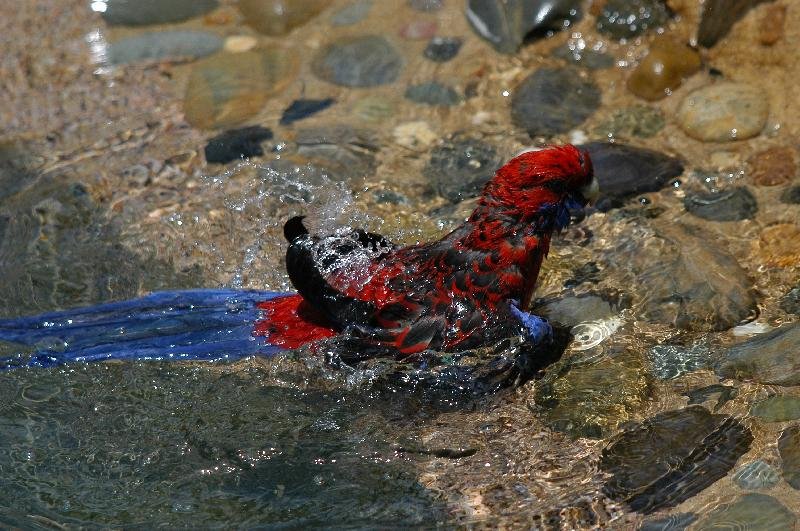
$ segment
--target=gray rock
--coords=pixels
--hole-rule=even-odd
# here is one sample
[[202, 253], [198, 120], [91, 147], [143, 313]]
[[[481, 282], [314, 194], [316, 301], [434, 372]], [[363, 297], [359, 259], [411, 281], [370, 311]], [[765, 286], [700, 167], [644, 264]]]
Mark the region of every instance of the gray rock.
[[466, 16], [476, 33], [487, 41], [499, 52], [509, 54], [515, 53], [526, 39], [545, 36], [550, 32], [554, 32], [568, 27], [571, 22], [580, 18], [580, 1], [574, 0], [467, 0]]
[[604, 488], [605, 493], [613, 499], [626, 503], [631, 509], [645, 514], [662, 508], [675, 506], [698, 493], [727, 474], [741, 456], [748, 451], [753, 438], [748, 428], [732, 417], [713, 415], [700, 406], [691, 406], [684, 409], [660, 413], [625, 430], [614, 438], [602, 453], [599, 465], [602, 470], [611, 474]]
[[617, 143], [593, 142], [579, 147], [588, 151], [592, 161], [595, 176], [599, 183], [601, 195], [597, 201], [596, 207], [603, 212], [622, 205], [626, 199], [645, 193], [656, 191], [664, 187], [683, 172], [683, 162], [678, 158], [669, 156], [656, 151]]
[[662, 518], [644, 521], [638, 531], [682, 531], [688, 528], [689, 525], [696, 521], [698, 517], [692, 513], [678, 513]]
[[447, 62], [457, 55], [463, 43], [463, 39], [456, 37], [435, 37], [430, 40], [423, 53], [425, 57], [435, 62]]
[[783, 326], [775, 330], [755, 337], [728, 349], [725, 358], [716, 365], [716, 372], [725, 378], [747, 379], [766, 384], [789, 386], [800, 385], [800, 323], [791, 323]]
[[121, 25], [134, 26], [173, 23], [183, 21], [203, 14], [217, 8], [218, 0], [107, 0], [106, 9], [102, 14], [103, 19], [110, 25]]
[[708, 531], [724, 529], [749, 529], [763, 531], [784, 531], [793, 529], [797, 518], [793, 513], [777, 500], [767, 495], [756, 493], [749, 493], [741, 496], [732, 503], [717, 507], [701, 519], [694, 528], [697, 531]]
[[415, 85], [409, 86], [405, 92], [405, 97], [414, 102], [424, 104], [438, 106], [451, 106], [456, 105], [463, 100], [460, 94], [454, 88], [435, 82], [428, 82]]
[[677, 223], [658, 228], [656, 237], [638, 242], [623, 242], [620, 251], [630, 258], [627, 267], [631, 267], [635, 272], [636, 291], [642, 294], [641, 305], [643, 316], [652, 321], [668, 324], [684, 329], [698, 331], [725, 330], [756, 314], [757, 310], [756, 300], [752, 291], [752, 282], [733, 256], [716, 246], [711, 238], [690, 227]]
[[726, 142], [751, 138], [759, 134], [765, 126], [769, 113], [769, 101], [758, 87], [736, 82], [720, 82], [696, 90], [690, 93], [680, 102], [676, 117], [678, 124], [685, 133], [695, 139], [706, 142]]
[[591, 80], [583, 78], [577, 69], [569, 68], [541, 68], [528, 77], [514, 89], [511, 104], [511, 117], [514, 124], [527, 131], [530, 136], [550, 136], [567, 132], [583, 123], [601, 105], [601, 94], [599, 89]]
[[297, 151], [299, 155], [317, 163], [322, 167], [329, 171], [329, 176], [333, 181], [356, 182], [373, 174], [377, 166], [375, 155], [380, 148], [379, 141], [372, 131], [364, 129], [358, 129], [343, 125], [335, 125], [323, 127], [300, 129], [296, 137]]
[[557, 58], [565, 60], [577, 66], [587, 68], [591, 70], [607, 69], [613, 67], [615, 63], [615, 58], [607, 53], [590, 49], [575, 49], [568, 46], [562, 46], [555, 49], [552, 55]]
[[785, 190], [781, 195], [780, 199], [783, 203], [790, 204], [800, 204], [800, 186], [794, 186]]
[[223, 39], [215, 34], [201, 31], [185, 30], [175, 30], [173, 31], [151, 32], [140, 34], [114, 42], [109, 45], [108, 59], [111, 64], [124, 64], [140, 61], [174, 59], [188, 58], [195, 59], [209, 55], [221, 49], [223, 45]]
[[684, 347], [676, 345], [656, 345], [648, 352], [652, 362], [652, 371], [655, 377], [662, 380], [676, 379], [684, 374], [708, 367], [710, 363], [711, 352], [705, 345], [697, 344], [689, 347]]
[[432, 150], [431, 157], [422, 173], [430, 180], [432, 187], [438, 194], [454, 203], [479, 195], [484, 185], [502, 164], [502, 160], [492, 146], [474, 138], [458, 136]]
[[800, 315], [800, 286], [797, 286], [784, 295], [780, 300], [780, 308], [786, 312], [791, 314]]
[[687, 211], [696, 216], [711, 221], [736, 221], [753, 218], [758, 210], [756, 199], [746, 187], [735, 187], [730, 189], [714, 193], [686, 194], [684, 201], [684, 205]]
[[743, 489], [752, 490], [758, 490], [771, 488], [780, 480], [780, 476], [777, 470], [762, 460], [756, 460], [745, 465], [735, 472], [732, 478], [735, 483]]
[[659, 132], [665, 125], [665, 118], [663, 113], [657, 108], [644, 105], [637, 105], [615, 110], [609, 118], [594, 129], [595, 135], [613, 138], [629, 138], [633, 137], [650, 138]]
[[537, 307], [535, 313], [565, 327], [572, 327], [583, 322], [608, 319], [617, 313], [612, 309], [611, 304], [601, 297], [596, 295], [583, 295], [581, 296], [569, 296], [560, 298]]
[[373, 4], [373, 0], [357, 0], [337, 11], [331, 16], [331, 23], [335, 26], [347, 26], [355, 24], [363, 20], [369, 13]]
[[671, 13], [663, 0], [609, 0], [603, 4], [602, 11], [598, 16], [596, 26], [599, 31], [617, 40], [631, 38], [641, 35], [647, 31], [664, 26], [670, 19]]
[[753, 405], [750, 410], [750, 415], [758, 417], [767, 422], [782, 422], [800, 419], [800, 398], [789, 396], [774, 396], [761, 401]]
[[773, 0], [706, 0], [703, 4], [701, 18], [698, 30], [697, 40], [700, 45], [709, 48], [713, 46], [723, 37], [727, 34], [735, 22], [742, 18], [752, 8], [761, 3]]
[[778, 443], [778, 448], [782, 463], [782, 471], [784, 478], [792, 488], [800, 490], [800, 425], [794, 425], [785, 429], [779, 438]]
[[312, 63], [312, 70], [319, 78], [334, 84], [349, 87], [372, 87], [391, 83], [396, 80], [403, 66], [403, 59], [393, 46], [382, 36], [368, 35], [357, 37], [344, 37], [334, 42], [323, 49], [317, 54]]

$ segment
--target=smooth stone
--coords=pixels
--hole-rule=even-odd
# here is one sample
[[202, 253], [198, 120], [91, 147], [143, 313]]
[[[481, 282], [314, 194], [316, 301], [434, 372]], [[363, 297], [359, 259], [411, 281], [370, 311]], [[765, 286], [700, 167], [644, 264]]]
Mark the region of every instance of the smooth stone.
[[579, 49], [573, 46], [562, 46], [555, 49], [551, 56], [567, 61], [579, 67], [583, 67], [592, 70], [608, 69], [614, 66], [615, 62], [614, 57], [605, 52], [589, 49]]
[[303, 25], [313, 18], [330, 4], [330, 0], [239, 0], [237, 5], [244, 18], [244, 23], [263, 34], [273, 36], [281, 36], [286, 34], [296, 27]]
[[748, 493], [739, 497], [732, 503], [721, 505], [710, 512], [699, 521], [693, 529], [697, 531], [717, 531], [723, 529], [733, 529], [767, 531], [786, 531], [794, 528], [797, 518], [793, 513], [777, 500], [767, 495], [756, 493]]
[[340, 9], [333, 14], [330, 19], [333, 26], [347, 26], [355, 24], [365, 19], [369, 13], [373, 5], [373, 0], [357, 0], [352, 3]]
[[433, 20], [417, 20], [408, 23], [402, 27], [399, 33], [401, 37], [407, 40], [426, 40], [431, 38], [435, 35], [438, 28], [438, 23]]
[[800, 490], [800, 425], [792, 425], [784, 430], [778, 440], [778, 449], [782, 462], [782, 470], [783, 476], [786, 481], [792, 488]]
[[650, 520], [645, 520], [637, 531], [684, 531], [691, 524], [697, 520], [697, 515], [690, 513], [678, 513], [661, 518]]
[[273, 134], [270, 129], [259, 126], [252, 126], [227, 131], [210, 139], [205, 147], [205, 155], [207, 162], [224, 164], [238, 159], [263, 155], [262, 142], [273, 138]]
[[406, 98], [417, 103], [438, 106], [451, 106], [459, 104], [463, 99], [459, 93], [451, 87], [435, 82], [429, 82], [411, 86], [406, 89], [405, 94]]
[[647, 55], [639, 63], [628, 78], [626, 87], [636, 96], [651, 101], [659, 100], [670, 94], [672, 90], [680, 86], [683, 81], [700, 70], [701, 62], [699, 53], [688, 46], [669, 37], [661, 36], [654, 39]]
[[273, 49], [232, 54], [222, 53], [201, 60], [195, 63], [189, 77], [184, 102], [185, 119], [192, 125], [199, 128], [225, 128], [237, 125], [259, 112], [271, 95], [280, 90], [294, 77], [295, 65], [292, 59], [283, 51]]
[[652, 371], [654, 376], [661, 380], [667, 380], [674, 379], [691, 372], [710, 367], [711, 352], [707, 347], [701, 344], [697, 344], [689, 347], [684, 347], [676, 345], [657, 345], [650, 349], [649, 353], [652, 363]]
[[326, 109], [335, 103], [334, 98], [325, 98], [323, 99], [301, 99], [293, 101], [283, 112], [279, 122], [283, 126], [289, 125], [297, 121], [318, 113]]
[[200, 31], [174, 30], [175, 31], [151, 32], [140, 34], [111, 43], [108, 50], [108, 59], [111, 64], [125, 64], [140, 61], [190, 58], [195, 59], [215, 53], [223, 47], [223, 39], [215, 34]]
[[298, 131], [295, 141], [298, 147], [298, 154], [317, 163], [321, 167], [327, 169], [330, 173], [330, 177], [335, 181], [356, 183], [373, 174], [377, 166], [375, 155], [380, 149], [380, 142], [376, 136], [371, 130], [355, 128], [345, 125], [328, 126], [302, 129]]
[[327, 46], [316, 55], [312, 63], [312, 70], [319, 78], [337, 85], [349, 87], [370, 87], [389, 84], [396, 80], [403, 66], [403, 59], [393, 46], [382, 36], [369, 35], [357, 37], [344, 37]]
[[542, 306], [537, 306], [535, 314], [543, 316], [550, 321], [566, 327], [573, 327], [584, 322], [608, 319], [616, 315], [609, 302], [597, 295], [580, 295], [563, 297], [546, 303]]
[[656, 151], [617, 143], [593, 142], [579, 147], [588, 151], [591, 158], [595, 176], [598, 181], [601, 194], [596, 203], [598, 210], [605, 211], [621, 206], [626, 199], [645, 193], [658, 191], [683, 173], [684, 168], [682, 160]]
[[767, 422], [781, 422], [800, 419], [800, 398], [789, 396], [772, 396], [753, 405], [750, 410], [750, 415], [758, 417]]
[[800, 285], [792, 289], [781, 298], [779, 302], [781, 309], [787, 313], [798, 315], [800, 315]]
[[443, 0], [408, 0], [407, 2], [410, 7], [415, 10], [423, 12], [432, 12], [440, 10], [443, 6]]
[[636, 291], [642, 299], [642, 316], [651, 321], [662, 323], [693, 331], [717, 331], [729, 329], [757, 314], [757, 302], [752, 289], [752, 282], [745, 271], [731, 254], [716, 245], [713, 238], [696, 228], [673, 222], [657, 226], [655, 237], [646, 242], [626, 241], [615, 252], [622, 252], [635, 274]]
[[788, 223], [782, 223], [768, 226], [763, 229], [759, 237], [757, 255], [760, 263], [766, 266], [782, 268], [791, 268], [800, 263], [800, 244], [800, 226]]
[[698, 140], [708, 142], [722, 142], [747, 139], [756, 136], [764, 129], [769, 113], [769, 103], [762, 90], [750, 85], [733, 82], [722, 82], [697, 89], [686, 96], [679, 105], [676, 117], [678, 124], [687, 135]]
[[541, 68], [529, 76], [513, 90], [511, 105], [511, 116], [513, 124], [527, 131], [531, 137], [548, 136], [564, 133], [580, 125], [597, 110], [601, 103], [601, 94], [599, 88], [590, 80], [584, 79], [575, 68]]
[[755, 198], [746, 187], [736, 187], [714, 193], [707, 193], [687, 194], [684, 199], [684, 205], [687, 211], [696, 216], [711, 221], [738, 221], [746, 219], [752, 219], [758, 211], [758, 206]]
[[217, 8], [218, 0], [106, 0], [106, 10], [100, 14], [109, 25], [120, 25], [133, 26], [174, 23], [179, 22], [204, 14]]
[[663, 0], [609, 0], [602, 5], [601, 11], [597, 18], [596, 27], [600, 32], [617, 40], [627, 39], [641, 35], [647, 31], [664, 26], [669, 22], [671, 15], [670, 11]]
[[224, 47], [225, 51], [233, 53], [239, 53], [251, 50], [257, 46], [258, 41], [255, 37], [248, 35], [233, 35], [226, 38], [224, 42]]
[[664, 115], [660, 109], [643, 105], [633, 106], [615, 110], [609, 119], [597, 126], [593, 132], [598, 135], [610, 138], [629, 138], [633, 137], [644, 138], [650, 138], [662, 130], [666, 123]]
[[749, 10], [759, 4], [769, 0], [706, 0], [703, 5], [697, 36], [697, 40], [700, 45], [709, 48], [713, 46], [730, 31], [735, 22], [742, 18]]
[[755, 490], [768, 489], [772, 487], [780, 481], [780, 474], [776, 469], [762, 460], [756, 460], [745, 465], [735, 472], [731, 479], [740, 487], [747, 490]]
[[680, 410], [663, 412], [630, 427], [614, 437], [602, 453], [599, 464], [600, 469], [613, 475], [604, 486], [604, 492], [613, 499], [626, 503], [632, 510], [646, 514], [662, 508], [675, 506], [692, 497], [726, 475], [741, 456], [747, 452], [753, 439], [750, 430], [736, 419], [723, 415], [713, 415], [701, 406], [690, 406]]
[[787, 184], [793, 180], [797, 173], [797, 165], [795, 161], [795, 150], [788, 146], [776, 146], [760, 151], [749, 158], [747, 161], [750, 168], [750, 177], [756, 185], [763, 186], [774, 186]]
[[439, 195], [454, 203], [470, 198], [478, 196], [485, 184], [503, 163], [495, 148], [477, 139], [459, 136], [433, 149], [428, 163], [422, 173], [429, 179], [432, 187]]
[[463, 39], [456, 37], [434, 37], [428, 43], [423, 53], [424, 56], [434, 62], [446, 62], [454, 58], [458, 53], [463, 43]]
[[775, 3], [768, 6], [759, 21], [758, 32], [758, 40], [762, 45], [771, 46], [777, 43], [783, 38], [785, 31], [785, 27], [787, 7], [780, 4]]
[[576, 0], [467, 0], [466, 17], [477, 34], [488, 42], [500, 53], [515, 54], [524, 42], [536, 37], [543, 37], [550, 33], [564, 29], [580, 18], [581, 1]]
[[727, 350], [725, 358], [716, 365], [716, 372], [722, 377], [744, 380], [752, 380], [759, 383], [786, 386], [800, 385], [800, 357], [797, 353], [800, 348], [800, 323], [791, 323], [782, 326], [770, 332], [756, 336], [746, 341], [733, 346]]
[[794, 186], [785, 190], [781, 195], [780, 199], [782, 203], [789, 204], [800, 204], [800, 186]]

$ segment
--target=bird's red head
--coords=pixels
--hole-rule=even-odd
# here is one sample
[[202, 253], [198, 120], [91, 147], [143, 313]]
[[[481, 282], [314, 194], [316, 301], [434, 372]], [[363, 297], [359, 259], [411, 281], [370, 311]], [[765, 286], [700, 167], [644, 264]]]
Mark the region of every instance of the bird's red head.
[[570, 198], [581, 204], [585, 204], [596, 196], [598, 189], [593, 174], [592, 162], [587, 151], [581, 151], [572, 145], [567, 144], [562, 146], [553, 146], [540, 150], [523, 153], [512, 159], [499, 169], [484, 190], [484, 199], [493, 202], [500, 202], [506, 209], [510, 207], [525, 214], [532, 214], [545, 205], [557, 203]]

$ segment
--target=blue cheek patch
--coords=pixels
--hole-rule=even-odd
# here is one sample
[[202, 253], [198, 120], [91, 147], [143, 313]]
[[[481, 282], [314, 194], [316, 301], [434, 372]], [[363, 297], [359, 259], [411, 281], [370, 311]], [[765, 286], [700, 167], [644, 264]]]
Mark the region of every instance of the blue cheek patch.
[[514, 303], [510, 303], [510, 308], [513, 315], [520, 320], [527, 331], [528, 338], [533, 344], [538, 345], [552, 340], [553, 332], [552, 328], [547, 320], [536, 315], [520, 310]]

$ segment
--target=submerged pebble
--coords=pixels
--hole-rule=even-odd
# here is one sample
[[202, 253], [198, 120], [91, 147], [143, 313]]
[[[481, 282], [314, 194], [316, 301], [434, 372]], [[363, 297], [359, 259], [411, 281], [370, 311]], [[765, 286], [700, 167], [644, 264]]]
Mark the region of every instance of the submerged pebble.
[[615, 63], [614, 57], [605, 52], [589, 48], [582, 48], [572, 45], [557, 47], [552, 55], [557, 58], [565, 60], [579, 67], [583, 67], [592, 70], [607, 69], [613, 67]]
[[331, 24], [335, 26], [347, 26], [355, 24], [366, 18], [372, 8], [373, 0], [357, 0], [337, 11], [331, 16]]
[[786, 189], [781, 195], [780, 199], [783, 203], [788, 204], [800, 204], [800, 186], [793, 186]]
[[495, 148], [480, 140], [471, 137], [457, 136], [432, 150], [430, 160], [422, 172], [430, 181], [432, 188], [441, 196], [454, 203], [477, 196], [485, 184], [502, 164], [502, 160]]
[[696, 521], [698, 517], [692, 513], [677, 513], [661, 518], [644, 521], [637, 531], [683, 531], [689, 527], [689, 525]]
[[774, 396], [758, 402], [751, 407], [750, 411], [750, 415], [758, 417], [767, 422], [781, 422], [800, 419], [800, 398], [789, 396]]
[[601, 103], [601, 94], [599, 89], [591, 79], [584, 79], [579, 70], [572, 67], [562, 68], [546, 68], [539, 69], [524, 80], [514, 89], [511, 104], [511, 117], [514, 125], [527, 131], [530, 136], [550, 136], [566, 132], [580, 125], [597, 110]]
[[456, 37], [433, 37], [427, 45], [423, 53], [425, 57], [435, 62], [446, 62], [454, 58], [458, 53], [463, 43], [463, 39]]
[[295, 122], [320, 112], [334, 104], [335, 100], [332, 98], [326, 98], [322, 99], [301, 99], [293, 101], [283, 112], [279, 122], [282, 125], [289, 125]]
[[111, 25], [118, 25], [135, 26], [172, 23], [179, 22], [204, 14], [218, 7], [218, 0], [171, 0], [167, 2], [160, 0], [105, 0], [105, 10], [101, 13], [104, 20]]
[[467, 0], [466, 17], [477, 34], [486, 40], [499, 52], [509, 54], [515, 53], [526, 39], [537, 36], [544, 36], [548, 33], [564, 29], [580, 17], [580, 1], [576, 0]]
[[295, 139], [298, 147], [298, 154], [317, 163], [328, 171], [332, 180], [343, 182], [357, 182], [373, 174], [377, 166], [375, 155], [380, 148], [380, 143], [372, 130], [356, 128], [345, 125], [328, 126], [300, 129]]
[[462, 101], [461, 95], [454, 88], [435, 82], [428, 82], [410, 86], [405, 90], [405, 97], [414, 102], [423, 104], [439, 106], [451, 106], [456, 105]]
[[536, 308], [536, 314], [546, 318], [550, 321], [566, 327], [572, 327], [585, 322], [608, 319], [616, 315], [609, 302], [598, 295], [585, 295], [561, 297]]
[[330, 0], [239, 0], [237, 6], [244, 18], [245, 23], [263, 35], [278, 36], [285, 35], [293, 29], [304, 24], [313, 18], [329, 4]]
[[681, 160], [653, 150], [631, 146], [619, 143], [593, 142], [579, 147], [588, 151], [592, 161], [595, 176], [599, 183], [601, 194], [597, 201], [596, 206], [599, 210], [604, 211], [621, 206], [625, 200], [640, 194], [657, 191], [664, 187], [676, 177], [682, 174], [684, 168]]
[[760, 263], [766, 266], [782, 268], [790, 268], [800, 264], [800, 230], [800, 226], [789, 223], [781, 223], [764, 227], [755, 245], [756, 249], [756, 254]]
[[433, 20], [417, 20], [408, 23], [402, 27], [399, 34], [403, 38], [407, 40], [426, 40], [431, 38], [435, 35], [438, 28], [438, 23]]
[[792, 289], [780, 298], [780, 308], [786, 312], [791, 314], [800, 315], [800, 285]]
[[723, 377], [730, 378], [753, 380], [759, 383], [786, 386], [800, 385], [800, 358], [796, 354], [800, 344], [800, 323], [785, 324], [777, 329], [767, 333], [753, 337], [728, 349], [723, 360], [716, 365], [716, 372]]
[[140, 34], [111, 43], [108, 52], [108, 59], [111, 64], [122, 64], [151, 60], [170, 60], [187, 58], [194, 59], [209, 55], [221, 49], [223, 45], [223, 41], [221, 37], [211, 33], [199, 31], [175, 30], [173, 31], [151, 32]]
[[312, 70], [319, 78], [334, 84], [349, 87], [372, 87], [391, 83], [396, 80], [403, 66], [403, 60], [401, 56], [396, 50], [384, 37], [375, 35], [367, 35], [358, 37], [344, 37], [330, 44], [319, 52], [315, 57], [312, 63]]
[[671, 13], [663, 0], [608, 0], [602, 4], [601, 11], [597, 18], [596, 26], [600, 32], [618, 40], [639, 36], [649, 30], [664, 26], [669, 21]]
[[700, 45], [709, 48], [713, 46], [730, 31], [734, 24], [756, 5], [770, 0], [706, 0], [703, 4], [700, 22], [697, 35], [697, 40]]
[[746, 187], [736, 187], [714, 193], [705, 193], [687, 194], [684, 200], [684, 205], [687, 211], [696, 216], [711, 221], [736, 221], [753, 218], [758, 210], [756, 199]]
[[732, 478], [735, 483], [743, 489], [752, 490], [757, 490], [768, 489], [772, 487], [780, 481], [780, 476], [777, 470], [763, 460], [756, 460], [745, 465], [735, 472]]
[[755, 184], [761, 186], [773, 186], [782, 185], [791, 182], [797, 173], [797, 165], [795, 161], [795, 150], [788, 146], [776, 146], [758, 152], [749, 158], [747, 161], [750, 168], [750, 176]]
[[664, 115], [660, 109], [644, 105], [637, 105], [620, 109], [615, 109], [610, 117], [595, 128], [594, 134], [611, 138], [650, 138], [662, 130], [666, 123]]
[[782, 462], [781, 466], [784, 479], [792, 488], [800, 490], [800, 425], [793, 425], [784, 430], [778, 440], [778, 449]]
[[698, 521], [694, 529], [698, 531], [708, 531], [724, 529], [749, 529], [763, 531], [785, 531], [794, 528], [797, 518], [793, 513], [777, 500], [767, 495], [756, 493], [748, 493], [741, 496], [731, 503], [722, 505], [711, 511]]
[[707, 347], [701, 344], [697, 344], [689, 347], [685, 347], [677, 345], [658, 345], [650, 349], [650, 354], [653, 375], [657, 378], [663, 380], [675, 379], [687, 373], [706, 368], [710, 366], [711, 352]]
[[259, 126], [252, 126], [227, 131], [210, 139], [205, 148], [205, 157], [208, 162], [224, 164], [244, 157], [263, 156], [262, 142], [273, 138], [272, 130]]
[[651, 101], [662, 99], [681, 84], [684, 80], [699, 71], [701, 66], [701, 61], [699, 53], [688, 46], [670, 37], [660, 36], [652, 42], [649, 53], [637, 66], [628, 78], [627, 87], [636, 96]]
[[708, 142], [722, 142], [747, 139], [756, 136], [764, 129], [769, 113], [769, 103], [762, 90], [750, 85], [734, 82], [721, 82], [692, 91], [681, 101], [676, 116], [678, 123], [685, 133], [695, 139]]

